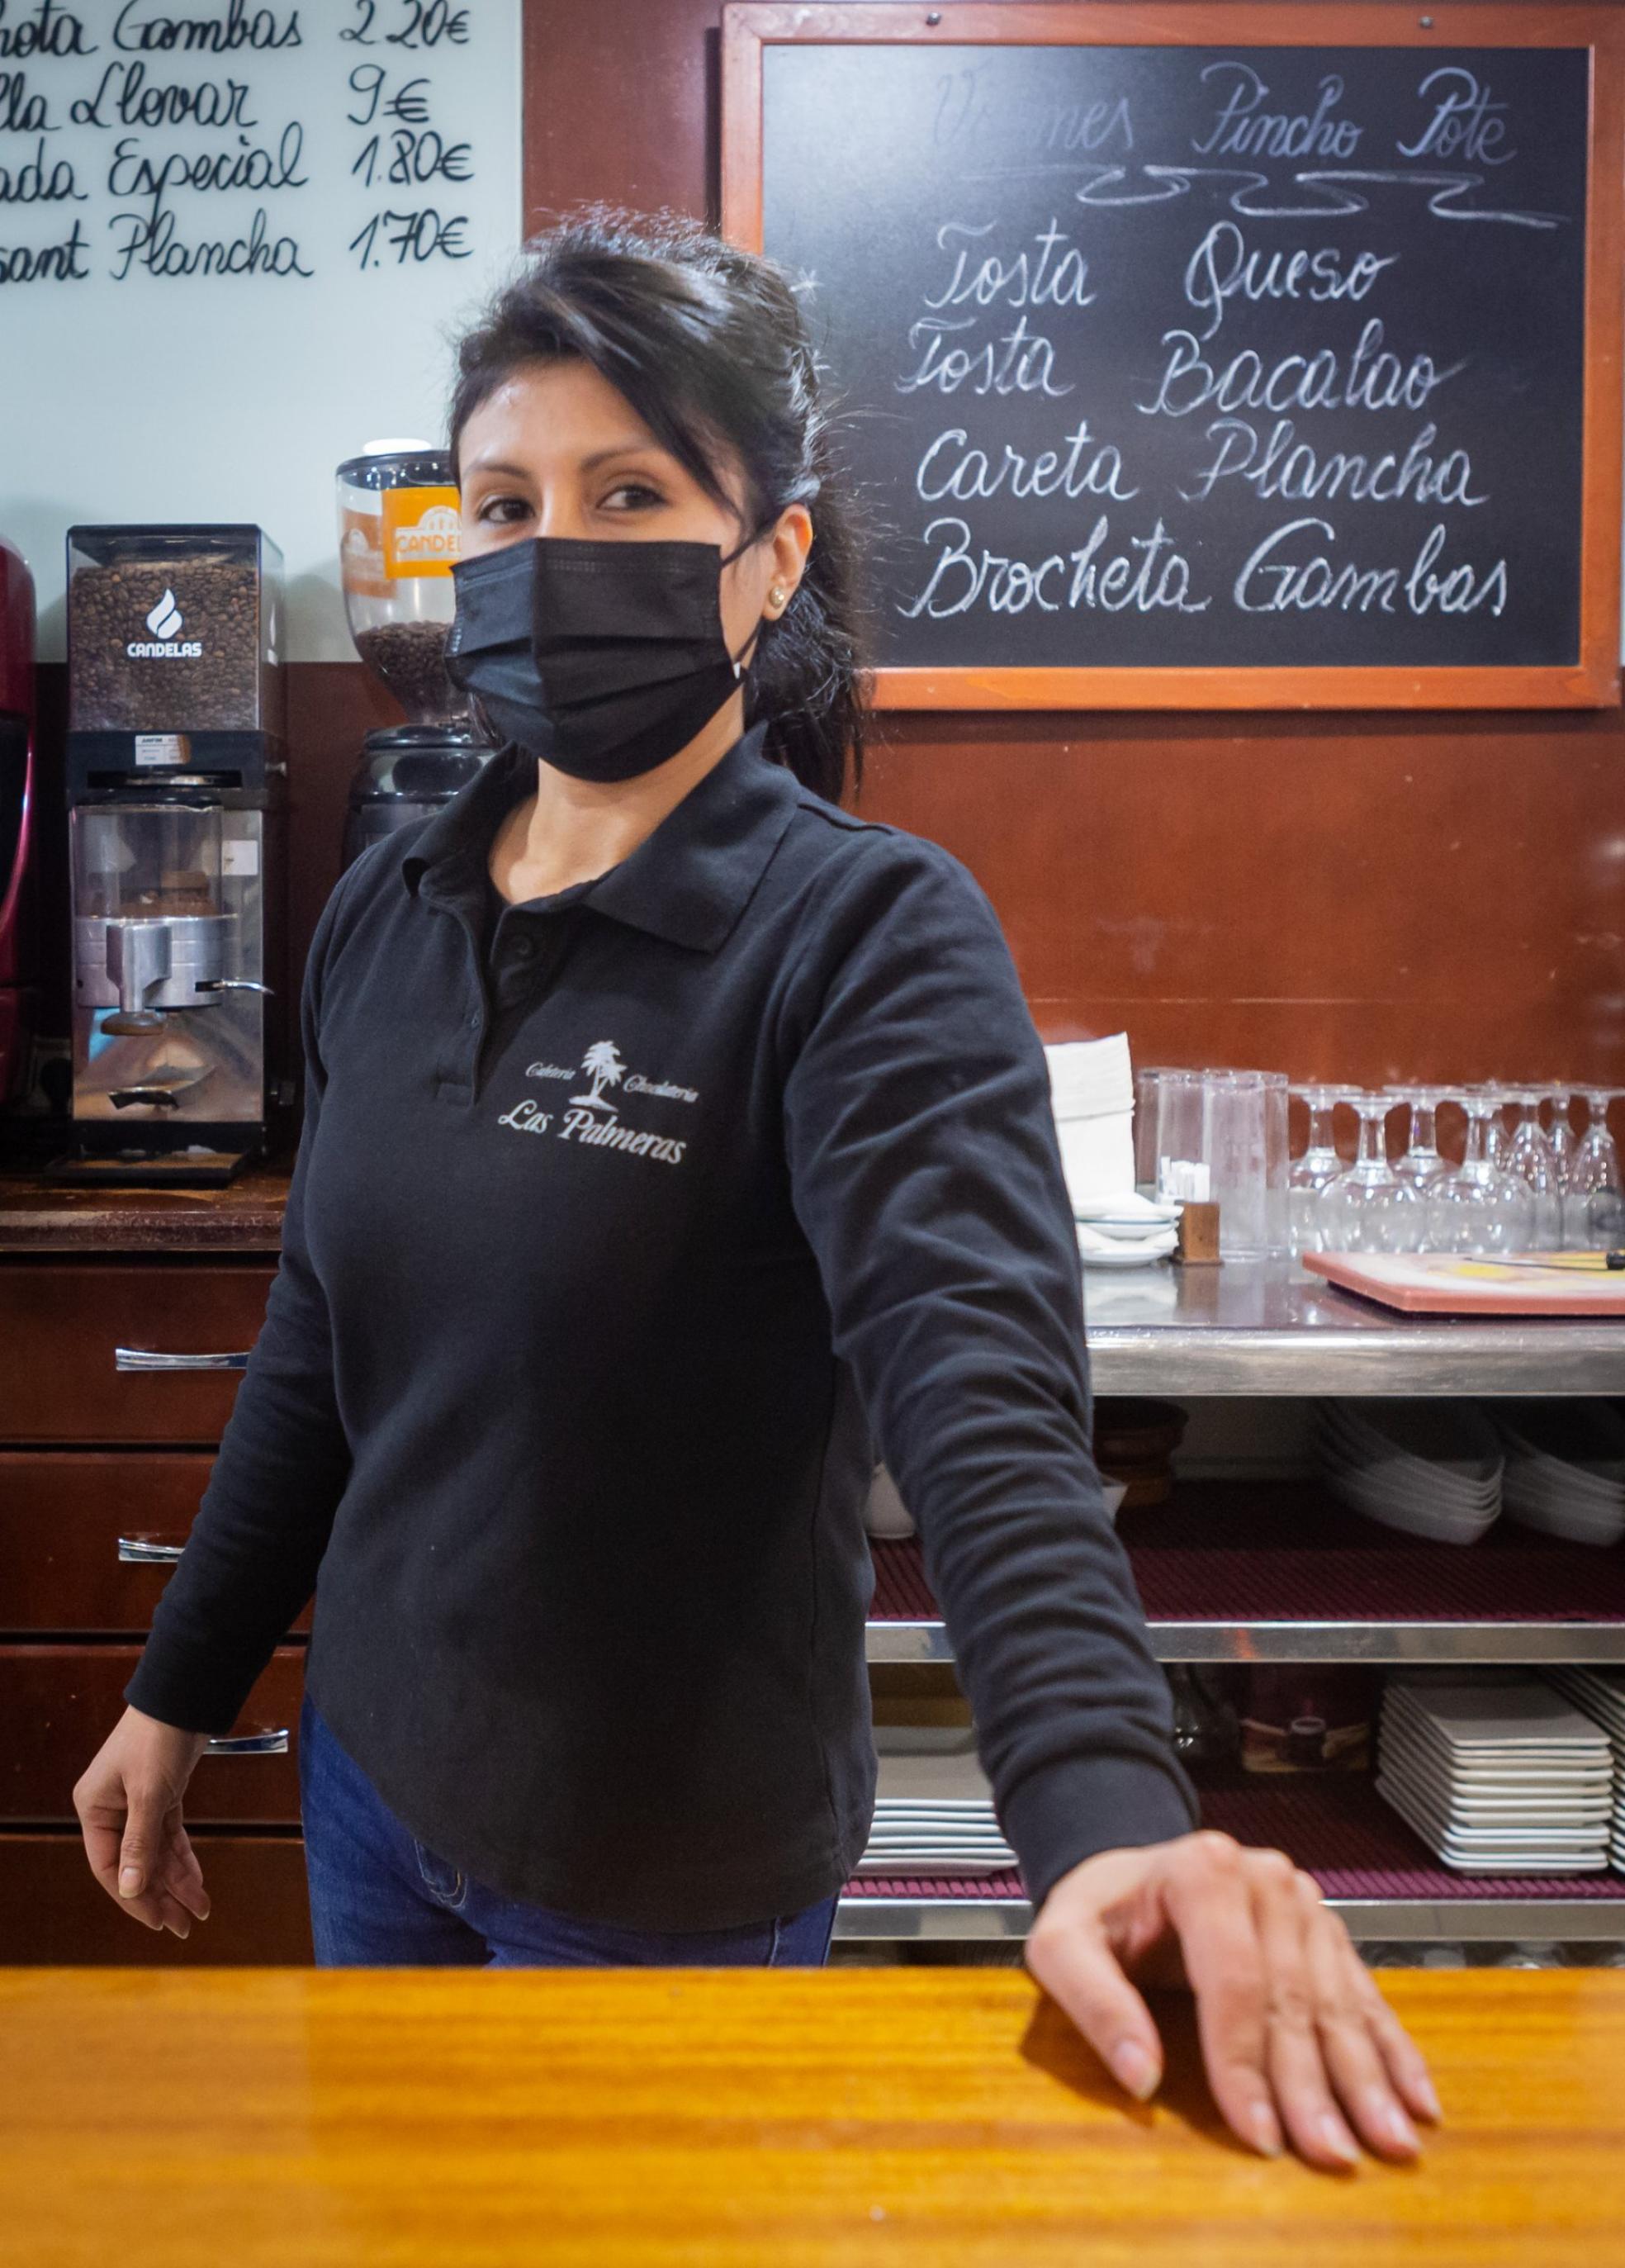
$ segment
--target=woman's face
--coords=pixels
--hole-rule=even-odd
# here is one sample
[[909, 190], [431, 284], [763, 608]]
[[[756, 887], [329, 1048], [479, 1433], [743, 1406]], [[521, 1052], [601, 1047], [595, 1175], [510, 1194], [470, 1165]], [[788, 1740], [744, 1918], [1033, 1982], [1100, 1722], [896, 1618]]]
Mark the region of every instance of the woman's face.
[[[743, 481], [737, 465], [724, 464], [722, 475], [737, 511], [725, 512], [657, 439], [620, 393], [587, 363], [572, 359], [529, 364], [510, 377], [467, 418], [459, 438], [462, 556], [470, 557], [537, 536], [627, 541], [675, 540], [716, 543], [725, 555], [739, 544], [745, 531]], [[812, 540], [812, 519], [804, 506], [793, 505], [750, 549], [722, 569], [719, 593], [723, 622], [730, 652], [739, 653], [763, 615], [781, 614], [799, 578]], [[776, 604], [767, 594], [776, 584], [784, 594]]]

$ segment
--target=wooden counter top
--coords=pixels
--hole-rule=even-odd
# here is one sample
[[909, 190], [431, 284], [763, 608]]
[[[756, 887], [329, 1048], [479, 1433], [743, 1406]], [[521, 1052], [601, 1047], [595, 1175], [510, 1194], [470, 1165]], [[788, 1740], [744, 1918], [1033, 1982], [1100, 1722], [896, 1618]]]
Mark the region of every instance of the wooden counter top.
[[684, 2268], [845, 2268], [871, 2260], [947, 2268], [1134, 2263], [1134, 2268], [1384, 2268], [1397, 2262], [1482, 2268], [1599, 2268], [1625, 2257], [1625, 1971], [1384, 1971], [1382, 1984], [1429, 2054], [1448, 2117], [1419, 2166], [1322, 2176], [1290, 2159], [1266, 2162], [1224, 2138], [1202, 2084], [1186, 2001], [1158, 2003], [1173, 2052], [1163, 2096], [1145, 2110], [1119, 2094], [1060, 2014], [1021, 1970], [682, 1970], [144, 1969], [0, 1970], [0, 2228], [17, 2262], [297, 2268], [509, 2268], [509, 2264], [684, 2264]]
[[292, 1154], [252, 1164], [225, 1186], [177, 1189], [136, 1187], [107, 1189], [45, 1181], [39, 1173], [13, 1167], [0, 1172], [0, 1255], [33, 1252], [119, 1254], [264, 1252], [274, 1256], [280, 1251], [283, 1215], [292, 1165]]

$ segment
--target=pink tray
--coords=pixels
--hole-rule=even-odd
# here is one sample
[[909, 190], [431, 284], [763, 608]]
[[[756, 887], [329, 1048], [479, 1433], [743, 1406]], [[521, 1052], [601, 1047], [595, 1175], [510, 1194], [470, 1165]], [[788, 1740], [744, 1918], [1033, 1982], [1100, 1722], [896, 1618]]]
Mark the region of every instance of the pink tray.
[[1339, 1287], [1408, 1313], [1453, 1315], [1518, 1314], [1597, 1318], [1625, 1317], [1625, 1272], [1562, 1267], [1561, 1254], [1518, 1256], [1533, 1264], [1515, 1268], [1507, 1263], [1432, 1253], [1388, 1256], [1347, 1253], [1305, 1252], [1301, 1256], [1304, 1268]]

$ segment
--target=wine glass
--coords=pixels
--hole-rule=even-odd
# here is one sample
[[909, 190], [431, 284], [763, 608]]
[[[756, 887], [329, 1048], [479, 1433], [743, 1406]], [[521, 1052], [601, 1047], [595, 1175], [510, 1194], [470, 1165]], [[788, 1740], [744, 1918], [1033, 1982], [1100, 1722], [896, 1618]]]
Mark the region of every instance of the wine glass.
[[1308, 1140], [1305, 1151], [1292, 1164], [1289, 1176], [1290, 1241], [1293, 1253], [1322, 1248], [1317, 1215], [1320, 1193], [1343, 1169], [1334, 1134], [1333, 1116], [1345, 1091], [1333, 1086], [1311, 1086], [1291, 1090], [1305, 1100], [1310, 1113]]
[[1462, 1253], [1508, 1253], [1529, 1249], [1534, 1234], [1534, 1194], [1520, 1178], [1501, 1171], [1489, 1159], [1490, 1124], [1501, 1108], [1496, 1092], [1482, 1086], [1464, 1089], [1459, 1097], [1468, 1117], [1462, 1165], [1430, 1183], [1426, 1192], [1427, 1241], [1433, 1249]]
[[1421, 1250], [1424, 1241], [1427, 1211], [1421, 1193], [1398, 1175], [1387, 1160], [1384, 1134], [1386, 1119], [1394, 1106], [1391, 1097], [1380, 1092], [1359, 1092], [1349, 1096], [1360, 1118], [1359, 1152], [1353, 1165], [1327, 1183], [1316, 1201], [1316, 1225], [1321, 1250], [1394, 1253]]
[[1625, 1244], [1625, 1200], [1618, 1151], [1607, 1124], [1607, 1107], [1618, 1091], [1598, 1088], [1583, 1089], [1590, 1114], [1588, 1127], [1577, 1148], [1564, 1201], [1565, 1242], [1579, 1248], [1604, 1248]]
[[1393, 1086], [1383, 1090], [1396, 1101], [1409, 1104], [1407, 1150], [1394, 1163], [1394, 1170], [1401, 1179], [1419, 1190], [1445, 1172], [1447, 1164], [1437, 1147], [1436, 1113], [1438, 1103], [1447, 1099], [1447, 1090], [1421, 1086]]
[[1495, 1111], [1487, 1123], [1486, 1152], [1489, 1162], [1502, 1173], [1509, 1172], [1511, 1138], [1504, 1122], [1504, 1108], [1514, 1100], [1518, 1091], [1500, 1082], [1484, 1081], [1476, 1089], [1492, 1101]]
[[1552, 1120], [1546, 1134], [1559, 1179], [1559, 1191], [1567, 1191], [1577, 1145], [1569, 1114], [1574, 1089], [1562, 1086], [1547, 1086], [1542, 1092], [1552, 1107]]
[[1514, 1128], [1506, 1170], [1526, 1182], [1534, 1197], [1533, 1250], [1555, 1250], [1562, 1248], [1564, 1230], [1563, 1196], [1555, 1162], [1539, 1116], [1543, 1090], [1537, 1088], [1509, 1090], [1519, 1111]]

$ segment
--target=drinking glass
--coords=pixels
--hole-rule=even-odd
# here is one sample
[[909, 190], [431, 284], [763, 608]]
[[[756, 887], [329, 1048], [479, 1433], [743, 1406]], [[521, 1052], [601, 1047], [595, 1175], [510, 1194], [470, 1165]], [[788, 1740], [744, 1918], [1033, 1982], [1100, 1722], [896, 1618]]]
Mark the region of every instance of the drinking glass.
[[1574, 1089], [1569, 1086], [1548, 1086], [1541, 1091], [1552, 1107], [1552, 1121], [1546, 1135], [1559, 1179], [1559, 1191], [1567, 1191], [1577, 1145], [1570, 1115], [1570, 1105]]
[[1292, 1164], [1289, 1176], [1289, 1220], [1290, 1248], [1294, 1253], [1321, 1248], [1317, 1204], [1322, 1189], [1343, 1169], [1334, 1133], [1334, 1112], [1345, 1090], [1332, 1086], [1311, 1086], [1291, 1090], [1304, 1100], [1311, 1115], [1306, 1148]]
[[1519, 1113], [1512, 1134], [1507, 1169], [1527, 1184], [1534, 1197], [1533, 1249], [1554, 1251], [1562, 1248], [1564, 1230], [1563, 1197], [1555, 1163], [1539, 1116], [1543, 1089], [1529, 1088], [1511, 1091]]
[[1409, 1104], [1406, 1152], [1394, 1162], [1394, 1171], [1401, 1179], [1419, 1190], [1443, 1174], [1447, 1164], [1437, 1147], [1436, 1113], [1438, 1103], [1447, 1099], [1446, 1090], [1423, 1086], [1392, 1086], [1383, 1091], [1395, 1101]]
[[1140, 1193], [1160, 1199], [1195, 1197], [1207, 1192], [1184, 1185], [1190, 1176], [1178, 1168], [1197, 1167], [1202, 1158], [1202, 1100], [1204, 1074], [1199, 1070], [1157, 1067], [1142, 1069], [1136, 1076], [1136, 1185]]
[[1359, 1092], [1349, 1097], [1360, 1117], [1359, 1151], [1355, 1163], [1327, 1183], [1318, 1197], [1316, 1222], [1322, 1250], [1393, 1253], [1416, 1251], [1423, 1248], [1427, 1220], [1423, 1196], [1397, 1174], [1386, 1155], [1385, 1120], [1394, 1107], [1393, 1098], [1380, 1092]]
[[1625, 1246], [1625, 1190], [1621, 1187], [1621, 1165], [1617, 1148], [1607, 1125], [1607, 1108], [1618, 1090], [1583, 1089], [1590, 1114], [1587, 1130], [1577, 1145], [1564, 1201], [1564, 1241], [1572, 1248], [1591, 1249]]
[[1509, 1172], [1511, 1138], [1505, 1124], [1504, 1111], [1518, 1092], [1501, 1082], [1486, 1081], [1481, 1083], [1477, 1090], [1491, 1100], [1495, 1107], [1488, 1123], [1486, 1140], [1486, 1153], [1489, 1162], [1502, 1173]]
[[1526, 1183], [1496, 1167], [1489, 1158], [1490, 1125], [1501, 1108], [1495, 1092], [1481, 1087], [1464, 1089], [1459, 1097], [1467, 1116], [1465, 1152], [1460, 1167], [1430, 1183], [1425, 1195], [1428, 1246], [1445, 1252], [1496, 1254], [1529, 1249], [1534, 1234], [1534, 1197]]
[[1218, 1204], [1220, 1251], [1224, 1258], [1269, 1256], [1287, 1250], [1288, 1148], [1288, 1080], [1283, 1071], [1210, 1070], [1202, 1075], [1201, 1158], [1208, 1170], [1208, 1196]]

